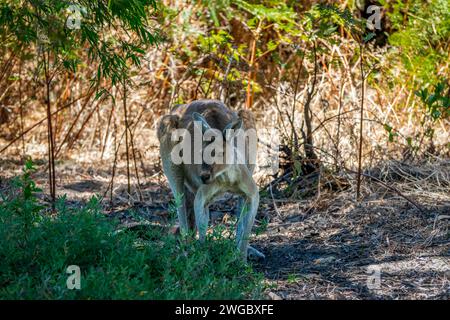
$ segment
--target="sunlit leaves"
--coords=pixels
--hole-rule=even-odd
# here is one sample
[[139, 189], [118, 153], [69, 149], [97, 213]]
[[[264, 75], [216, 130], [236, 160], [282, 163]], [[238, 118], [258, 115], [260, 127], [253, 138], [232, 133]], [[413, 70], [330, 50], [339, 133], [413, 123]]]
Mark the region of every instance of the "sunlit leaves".
[[[29, 1], [8, 0], [0, 5], [0, 38], [4, 40], [2, 44], [13, 48], [19, 48], [34, 42], [43, 49], [51, 53], [55, 60], [55, 65], [62, 64], [69, 72], [76, 72], [77, 66], [81, 61], [78, 57], [86, 51], [90, 63], [96, 63], [98, 67], [97, 76], [93, 80], [97, 82], [104, 78], [110, 78], [114, 85], [126, 79], [129, 68], [133, 65], [139, 66], [141, 57], [146, 46], [159, 42], [161, 38], [157, 30], [151, 30], [148, 24], [149, 17], [156, 8], [156, 2], [152, 0], [105, 0], [95, 1], [81, 0], [68, 2], [61, 0]], [[80, 21], [72, 25], [67, 22], [74, 17]], [[78, 10], [77, 15], [73, 15], [74, 10]]]
[[427, 113], [433, 121], [450, 117], [450, 98], [448, 94], [450, 91], [450, 87], [445, 80], [436, 84], [431, 92], [426, 88], [420, 90], [415, 93], [420, 99], [424, 105]]
[[401, 63], [404, 66], [398, 76], [394, 76], [395, 80], [403, 82], [411, 89], [437, 82], [439, 78], [449, 71], [444, 69], [438, 70], [437, 67], [445, 65], [448, 58], [448, 46], [446, 45], [450, 36], [450, 1], [446, 0], [435, 0], [430, 2], [426, 2], [419, 0], [408, 1], [408, 2], [382, 0], [381, 4], [385, 7], [388, 17], [392, 24], [393, 33], [389, 37], [389, 43], [393, 46], [401, 49], [400, 53], [394, 52], [389, 60], [393, 64]]

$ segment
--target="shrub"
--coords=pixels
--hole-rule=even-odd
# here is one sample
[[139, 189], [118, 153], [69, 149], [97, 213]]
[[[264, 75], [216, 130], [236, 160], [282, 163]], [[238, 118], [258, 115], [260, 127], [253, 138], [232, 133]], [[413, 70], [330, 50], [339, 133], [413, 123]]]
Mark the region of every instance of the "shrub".
[[[200, 243], [191, 238], [184, 239], [155, 230], [150, 229], [140, 236], [131, 231], [118, 232], [118, 222], [102, 213], [99, 199], [94, 197], [81, 209], [67, 208], [63, 198], [58, 203], [55, 214], [46, 214], [36, 197], [36, 188], [30, 177], [33, 169], [31, 163], [28, 163], [23, 176], [15, 180], [12, 192], [2, 196], [0, 206], [0, 299], [234, 299], [259, 297], [261, 289], [261, 275], [254, 273], [251, 268], [240, 260], [233, 240], [223, 237], [220, 229], [216, 229], [207, 239], [205, 243]], [[81, 290], [68, 290], [66, 283], [68, 276], [66, 270], [69, 265], [79, 265], [81, 272]]]

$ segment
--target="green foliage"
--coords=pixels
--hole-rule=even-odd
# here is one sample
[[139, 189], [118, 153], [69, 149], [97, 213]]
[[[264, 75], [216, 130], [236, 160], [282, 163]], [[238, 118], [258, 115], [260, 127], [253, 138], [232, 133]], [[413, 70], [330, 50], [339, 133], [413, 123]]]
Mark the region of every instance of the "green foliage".
[[14, 178], [12, 181], [13, 192], [9, 196], [1, 194], [1, 198], [4, 203], [4, 210], [16, 212], [18, 220], [22, 221], [24, 228], [28, 228], [39, 219], [38, 213], [42, 210], [42, 206], [38, 202], [35, 194], [42, 191], [36, 185], [31, 176], [36, 170], [31, 160], [27, 160], [23, 172], [22, 176]]
[[[262, 277], [252, 271], [251, 267], [242, 262], [233, 240], [223, 237], [220, 230], [215, 230], [203, 244], [191, 238], [181, 238], [165, 234], [160, 230], [149, 229], [141, 238], [131, 231], [117, 231], [118, 222], [102, 214], [99, 199], [94, 197], [81, 209], [67, 208], [63, 197], [57, 204], [57, 214], [53, 215], [44, 214], [34, 193], [38, 190], [30, 178], [32, 166], [29, 161], [22, 177], [16, 180], [13, 193], [2, 197], [0, 207], [0, 299], [229, 299], [258, 298], [261, 290]], [[81, 271], [81, 290], [69, 290], [66, 285], [68, 275], [65, 271], [69, 265], [78, 265]], [[33, 223], [24, 223], [23, 216], [34, 217]]]
[[220, 48], [226, 46], [229, 51], [231, 51], [231, 43], [232, 39], [231, 35], [227, 32], [223, 30], [214, 31], [208, 36], [200, 35], [198, 38], [198, 42], [200, 47], [203, 52], [208, 53], [214, 53], [218, 54], [220, 52]]
[[420, 98], [425, 107], [426, 113], [433, 121], [435, 121], [448, 118], [450, 115], [450, 87], [446, 81], [442, 81], [436, 84], [431, 92], [426, 88], [416, 91], [416, 95]]
[[[157, 31], [151, 32], [147, 20], [156, 7], [156, 0], [132, 0], [128, 1], [114, 0], [102, 0], [98, 1], [78, 0], [69, 2], [61, 0], [27, 1], [21, 0], [6, 0], [0, 4], [0, 39], [2, 39], [2, 46], [20, 53], [23, 48], [28, 48], [31, 44], [36, 43], [40, 53], [51, 54], [57, 69], [61, 66], [68, 70], [75, 72], [81, 63], [80, 57], [85, 49], [90, 63], [98, 63], [98, 71], [94, 79], [97, 83], [103, 78], [109, 78], [115, 84], [127, 79], [127, 75], [130, 65], [140, 65], [140, 58], [145, 51], [146, 46], [153, 44], [161, 40]], [[30, 55], [35, 55], [31, 50]]]
[[398, 135], [389, 124], [384, 124], [384, 129], [387, 131], [388, 135], [388, 141], [390, 142], [394, 142], [394, 137]]
[[385, 8], [388, 16], [392, 24], [393, 33], [389, 36], [389, 43], [397, 49], [387, 59], [391, 62], [388, 67], [394, 81], [406, 84], [410, 89], [414, 89], [438, 82], [440, 77], [445, 75], [446, 71], [441, 68], [448, 59], [448, 39], [450, 39], [450, 0], [434, 0], [430, 2], [425, 2], [421, 0], [414, 0], [406, 2], [382, 0], [381, 3]]
[[255, 26], [257, 20], [266, 20], [270, 22], [274, 22], [279, 24], [279, 28], [286, 30], [286, 28], [292, 28], [295, 23], [296, 14], [290, 6], [283, 1], [262, 1], [255, 3], [251, 3], [247, 1], [241, 0], [233, 0], [233, 3], [240, 9], [249, 13], [253, 16], [251, 20], [247, 23], [251, 26]]
[[306, 29], [312, 38], [318, 37], [319, 38], [327, 38], [335, 32], [338, 28], [340, 26], [344, 27], [350, 30], [357, 30], [357, 27], [361, 25], [361, 22], [356, 20], [348, 9], [340, 10], [337, 5], [315, 5], [307, 12], [305, 21], [306, 25]]
[[209, 14], [210, 17], [216, 27], [218, 27], [220, 24], [218, 16], [220, 11], [222, 11], [228, 9], [232, 1], [228, 0], [215, 0], [211, 1], [207, 0], [202, 0], [202, 4], [208, 8]]
[[258, 225], [255, 229], [255, 234], [258, 235], [259, 235], [267, 231], [269, 223], [269, 219], [265, 217], [260, 222], [259, 227]]

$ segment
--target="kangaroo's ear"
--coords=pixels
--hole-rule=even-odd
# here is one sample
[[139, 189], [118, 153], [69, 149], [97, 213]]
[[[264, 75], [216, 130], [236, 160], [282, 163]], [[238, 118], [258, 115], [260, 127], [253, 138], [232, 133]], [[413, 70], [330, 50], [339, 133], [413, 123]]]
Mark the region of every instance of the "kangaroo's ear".
[[236, 135], [237, 131], [243, 128], [243, 122], [241, 118], [237, 118], [239, 119], [234, 120], [228, 124], [227, 125], [223, 130], [223, 136], [226, 137], [227, 137], [227, 131], [231, 129], [231, 137], [235, 135]]
[[201, 123], [202, 127], [202, 131], [205, 132], [207, 130], [212, 128], [210, 126], [204, 117], [200, 114], [196, 112], [193, 112], [192, 117], [194, 121], [197, 121]]
[[176, 115], [165, 115], [160, 119], [158, 124], [157, 127], [157, 136], [160, 141], [166, 135], [172, 132], [173, 130], [178, 128], [179, 122], [179, 117]]

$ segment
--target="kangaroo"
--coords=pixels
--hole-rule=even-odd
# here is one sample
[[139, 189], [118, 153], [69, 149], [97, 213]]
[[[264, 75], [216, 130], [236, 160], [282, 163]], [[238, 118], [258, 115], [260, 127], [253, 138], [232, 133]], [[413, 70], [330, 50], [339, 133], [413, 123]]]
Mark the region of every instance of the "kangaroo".
[[[219, 100], [198, 100], [186, 105], [176, 105], [169, 114], [162, 117], [159, 122], [157, 130], [157, 136], [160, 143], [160, 153], [163, 170], [168, 180], [171, 189], [174, 195], [182, 195], [181, 202], [177, 210], [181, 233], [186, 234], [197, 229], [200, 241], [204, 241], [209, 223], [209, 204], [218, 196], [226, 192], [231, 192], [242, 196], [239, 201], [239, 215], [236, 234], [237, 247], [240, 251], [242, 258], [246, 261], [248, 255], [259, 259], [264, 258], [264, 254], [249, 246], [249, 238], [259, 204], [259, 192], [258, 187], [252, 177], [255, 165], [249, 161], [250, 157], [249, 150], [247, 142], [244, 150], [237, 150], [231, 142], [236, 136], [236, 131], [254, 129], [256, 139], [256, 130], [254, 117], [250, 111], [244, 110], [233, 112]], [[207, 134], [210, 129], [224, 136], [223, 148], [215, 152], [223, 154], [233, 149], [245, 161], [239, 161], [207, 164], [202, 158], [200, 163], [194, 162], [195, 153], [206, 150], [210, 142], [202, 140], [201, 150], [197, 150], [193, 140], [194, 132], [194, 126], [200, 124], [202, 133]], [[190, 134], [193, 148], [188, 163], [175, 164], [171, 156], [176, 143], [173, 138], [173, 132], [177, 129], [184, 129]], [[227, 135], [231, 130], [231, 134], [227, 140]], [[245, 212], [245, 208], [249, 209]]]

